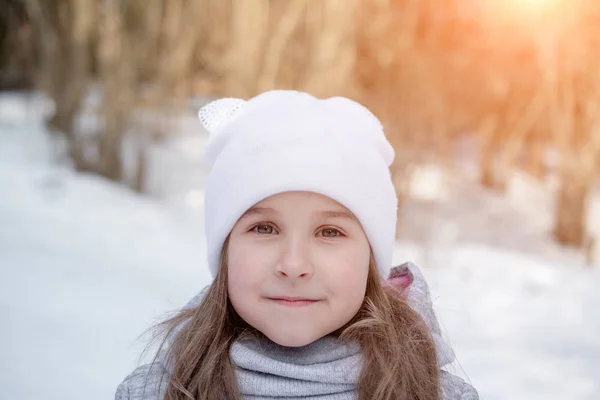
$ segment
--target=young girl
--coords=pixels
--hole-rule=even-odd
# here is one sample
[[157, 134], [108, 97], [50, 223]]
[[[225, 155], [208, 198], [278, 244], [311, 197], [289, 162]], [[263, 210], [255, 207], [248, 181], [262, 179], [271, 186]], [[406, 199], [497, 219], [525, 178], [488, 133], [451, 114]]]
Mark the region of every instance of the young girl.
[[395, 236], [397, 200], [388, 169], [395, 155], [377, 118], [364, 107], [346, 98], [316, 99], [308, 94], [292, 91], [270, 91], [248, 100], [220, 99], [200, 109], [199, 116], [210, 135], [204, 158], [212, 167], [206, 189], [205, 218], [209, 268], [215, 280], [173, 318], [164, 324], [166, 339], [154, 362], [136, 369], [117, 389], [116, 399], [144, 400], [151, 399], [309, 399], [464, 400], [479, 399], [474, 388], [440, 368], [454, 361], [452, 350], [442, 341], [425, 282], [417, 269], [409, 264], [391, 269]]

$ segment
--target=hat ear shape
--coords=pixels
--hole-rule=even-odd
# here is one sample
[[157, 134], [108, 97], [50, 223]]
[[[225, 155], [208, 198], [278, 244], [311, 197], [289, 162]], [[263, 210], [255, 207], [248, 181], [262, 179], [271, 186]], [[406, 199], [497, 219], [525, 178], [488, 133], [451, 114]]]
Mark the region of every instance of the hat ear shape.
[[371, 139], [376, 149], [388, 167], [393, 163], [395, 153], [393, 148], [385, 136], [382, 123], [371, 111], [361, 104], [344, 97], [333, 97], [324, 101], [328, 104], [330, 111], [337, 113], [340, 119], [352, 118], [353, 123], [361, 128], [363, 132], [372, 136]]
[[211, 102], [202, 107], [198, 112], [198, 116], [203, 126], [208, 132], [212, 134], [218, 126], [227, 121], [241, 108], [246, 104], [246, 100], [235, 98], [223, 98]]
[[212, 166], [216, 158], [223, 148], [227, 141], [227, 137], [223, 137], [222, 133], [223, 129], [246, 104], [246, 100], [235, 98], [223, 98], [211, 102], [202, 107], [198, 112], [198, 117], [202, 125], [210, 135], [205, 151], [204, 159], [208, 165]]

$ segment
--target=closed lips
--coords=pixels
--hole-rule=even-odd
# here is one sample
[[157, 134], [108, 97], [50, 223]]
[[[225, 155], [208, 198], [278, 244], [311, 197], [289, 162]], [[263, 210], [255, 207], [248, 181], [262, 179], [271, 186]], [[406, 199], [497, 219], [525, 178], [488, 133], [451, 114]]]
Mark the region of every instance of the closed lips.
[[285, 305], [307, 305], [312, 304], [320, 300], [317, 300], [308, 298], [296, 297], [269, 297], [269, 299]]

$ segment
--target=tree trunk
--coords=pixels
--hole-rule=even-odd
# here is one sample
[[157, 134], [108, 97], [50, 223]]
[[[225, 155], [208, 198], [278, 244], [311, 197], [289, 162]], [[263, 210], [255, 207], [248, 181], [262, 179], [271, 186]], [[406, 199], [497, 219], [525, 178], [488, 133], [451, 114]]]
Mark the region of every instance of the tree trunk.
[[480, 182], [483, 187], [490, 188], [495, 188], [497, 185], [497, 180], [495, 168], [495, 157], [498, 150], [497, 141], [498, 133], [496, 132], [497, 125], [493, 119], [490, 117], [483, 122], [481, 129], [481, 138], [480, 167], [481, 169]]
[[534, 140], [531, 145], [529, 161], [527, 171], [534, 177], [539, 180], [542, 180], [545, 174], [545, 152], [546, 148], [543, 142], [538, 140]]
[[121, 181], [122, 177], [121, 142], [123, 131], [122, 117], [113, 112], [106, 116], [106, 129], [100, 140], [98, 172], [103, 176], [114, 181]]
[[587, 211], [586, 202], [590, 186], [588, 181], [579, 174], [577, 169], [566, 167], [563, 172], [562, 182], [556, 205], [555, 214], [555, 222], [553, 234], [556, 240], [565, 245], [580, 247], [584, 245], [586, 237], [586, 225]]
[[134, 179], [131, 186], [133, 190], [138, 191], [136, 192], [144, 194], [146, 189], [145, 185], [147, 170], [147, 155], [148, 143], [138, 144], [137, 155], [137, 160], [136, 171]]
[[90, 76], [91, 64], [90, 44], [91, 46], [95, 15], [95, 9], [91, 1], [58, 2], [30, 1], [27, 6], [32, 19], [40, 49], [40, 68], [41, 73], [38, 79], [41, 86], [55, 102], [55, 115], [47, 122], [51, 132], [64, 136], [67, 142], [67, 156], [73, 163], [76, 170], [88, 170], [89, 162], [85, 159], [83, 146], [75, 125], [75, 119], [81, 108]]

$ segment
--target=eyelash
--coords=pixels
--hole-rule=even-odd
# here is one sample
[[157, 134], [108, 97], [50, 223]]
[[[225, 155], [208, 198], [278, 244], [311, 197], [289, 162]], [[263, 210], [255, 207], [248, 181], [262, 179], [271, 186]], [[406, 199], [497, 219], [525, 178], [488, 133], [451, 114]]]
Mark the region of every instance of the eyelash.
[[330, 227], [326, 227], [318, 231], [322, 233], [325, 230], [330, 230], [338, 233], [334, 236], [324, 236], [320, 235], [323, 237], [332, 238], [345, 236], [341, 231], [335, 228]]
[[273, 231], [277, 231], [277, 230], [273, 225], [264, 223], [260, 223], [251, 228], [250, 231], [256, 233], [260, 235], [264, 235], [256, 230], [259, 228], [262, 227], [269, 227], [273, 229]]
[[[261, 227], [267, 227], [272, 228], [274, 232], [277, 232], [277, 230], [272, 224], [260, 223], [251, 228], [250, 231], [251, 232], [261, 235], [269, 235], [272, 233], [266, 234], [268, 233], [260, 233], [256, 230]], [[333, 231], [337, 233], [335, 236], [323, 236], [321, 237], [332, 238], [341, 237], [346, 236], [339, 229], [331, 227], [325, 227], [321, 229], [318, 231], [322, 233], [325, 230], [329, 230]]]

